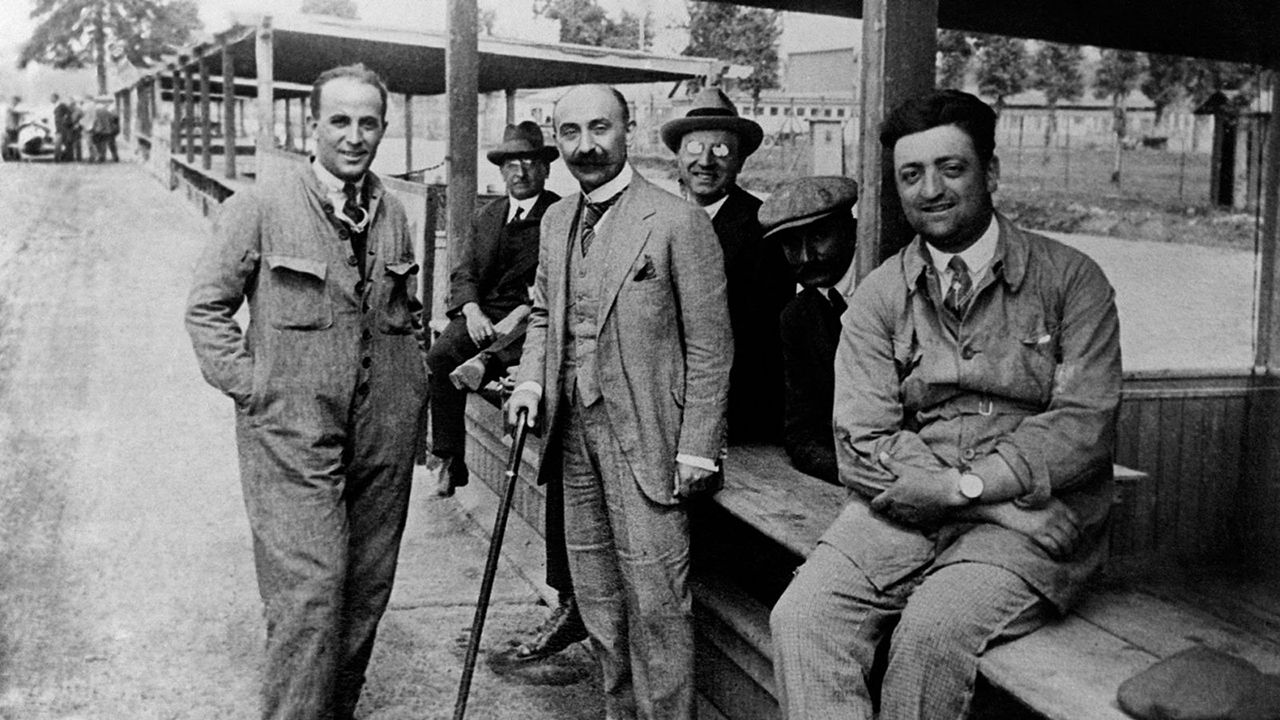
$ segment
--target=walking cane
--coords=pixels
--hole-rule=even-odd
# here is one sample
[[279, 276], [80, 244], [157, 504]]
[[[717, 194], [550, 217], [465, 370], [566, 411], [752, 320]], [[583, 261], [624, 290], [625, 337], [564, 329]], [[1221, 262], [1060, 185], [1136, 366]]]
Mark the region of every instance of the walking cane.
[[499, 560], [507, 520], [512, 503], [527, 429], [527, 411], [522, 409], [518, 414], [514, 438], [505, 472], [506, 486], [495, 520], [489, 550], [471, 630], [452, 720], [463, 720], [485, 619]]

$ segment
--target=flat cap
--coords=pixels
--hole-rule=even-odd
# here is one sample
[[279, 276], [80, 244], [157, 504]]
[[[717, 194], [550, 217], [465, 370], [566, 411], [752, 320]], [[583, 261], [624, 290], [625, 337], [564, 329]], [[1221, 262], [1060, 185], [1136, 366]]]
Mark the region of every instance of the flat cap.
[[817, 176], [798, 179], [782, 186], [763, 203], [758, 212], [758, 219], [766, 237], [780, 231], [810, 223], [838, 211], [851, 209], [858, 196], [858, 187], [856, 182], [850, 178], [842, 176]]

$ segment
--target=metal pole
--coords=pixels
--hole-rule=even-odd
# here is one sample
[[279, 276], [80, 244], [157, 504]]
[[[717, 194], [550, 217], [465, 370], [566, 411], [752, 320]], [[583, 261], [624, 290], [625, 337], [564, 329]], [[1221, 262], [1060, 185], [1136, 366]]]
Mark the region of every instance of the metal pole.
[[202, 49], [199, 61], [200, 85], [200, 101], [202, 132], [201, 159], [202, 169], [209, 171], [212, 166], [212, 153], [211, 149], [212, 135], [210, 90], [210, 76], [209, 61]]
[[236, 156], [237, 137], [236, 116], [235, 74], [234, 61], [228, 46], [224, 43], [222, 47], [222, 73], [223, 91], [222, 95], [223, 125], [223, 138], [225, 173], [226, 178], [235, 179], [237, 175]]
[[453, 720], [463, 720], [487, 610], [489, 604], [508, 516], [513, 500], [527, 429], [527, 413], [522, 410], [517, 418], [514, 438], [505, 472], [506, 486], [496, 516], [475, 614], [468, 642], [460, 684], [454, 710]]
[[189, 166], [195, 163], [195, 143], [196, 137], [195, 116], [195, 97], [196, 91], [195, 80], [196, 68], [195, 64], [189, 64], [184, 74], [184, 115], [186, 119], [185, 138], [186, 161]]
[[407, 93], [403, 95], [404, 105], [405, 163], [405, 173], [408, 174], [413, 170], [413, 135], [414, 131], [413, 120], [413, 95]]

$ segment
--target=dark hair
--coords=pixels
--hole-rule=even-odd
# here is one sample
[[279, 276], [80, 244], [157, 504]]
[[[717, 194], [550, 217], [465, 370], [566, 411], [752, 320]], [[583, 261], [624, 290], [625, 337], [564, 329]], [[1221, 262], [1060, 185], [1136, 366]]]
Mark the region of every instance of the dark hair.
[[310, 95], [309, 102], [310, 110], [313, 118], [318, 118], [319, 114], [320, 96], [322, 87], [329, 82], [336, 79], [345, 78], [369, 85], [377, 89], [380, 95], [382, 103], [382, 117], [385, 121], [387, 107], [388, 91], [386, 86], [381, 77], [374, 71], [368, 68], [362, 63], [335, 67], [325, 71], [319, 75], [313, 84]]
[[955, 125], [970, 137], [979, 160], [985, 165], [994, 156], [996, 115], [988, 105], [974, 95], [956, 90], [947, 89], [934, 91], [905, 101], [897, 106], [881, 124], [880, 139], [882, 146], [891, 152], [898, 140], [905, 136], [946, 125]]

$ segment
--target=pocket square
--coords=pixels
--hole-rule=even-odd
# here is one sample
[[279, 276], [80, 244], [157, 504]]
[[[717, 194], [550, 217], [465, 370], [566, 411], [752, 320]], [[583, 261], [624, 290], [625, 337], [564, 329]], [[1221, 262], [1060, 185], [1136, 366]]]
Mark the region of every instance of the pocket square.
[[646, 281], [657, 277], [657, 272], [650, 256], [645, 255], [643, 264], [634, 274], [632, 278], [634, 282]]

